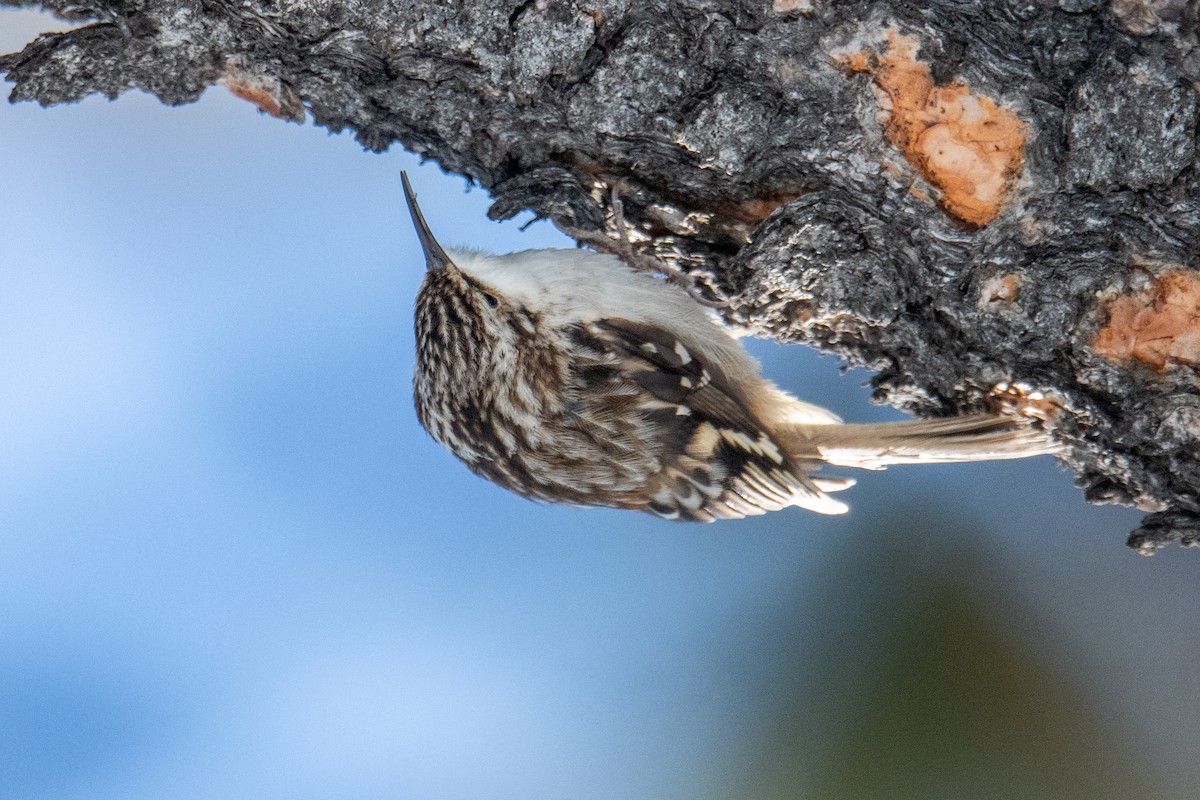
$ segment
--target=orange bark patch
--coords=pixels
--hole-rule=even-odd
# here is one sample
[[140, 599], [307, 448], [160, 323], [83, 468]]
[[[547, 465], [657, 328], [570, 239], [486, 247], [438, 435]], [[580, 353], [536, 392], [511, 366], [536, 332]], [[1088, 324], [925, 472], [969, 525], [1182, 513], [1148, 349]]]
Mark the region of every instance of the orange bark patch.
[[872, 59], [865, 53], [849, 54], [844, 63], [849, 70], [869, 72], [891, 106], [884, 134], [941, 194], [941, 206], [960, 221], [979, 228], [988, 224], [999, 214], [1013, 182], [1023, 166], [1026, 125], [1012, 112], [999, 106], [992, 98], [973, 94], [964, 83], [935, 84], [928, 64], [917, 60], [918, 39], [890, 31], [888, 50]]
[[1098, 354], [1115, 361], [1138, 360], [1161, 372], [1174, 363], [1200, 368], [1200, 273], [1188, 270], [1175, 270], [1156, 277], [1148, 290], [1135, 294], [1122, 295], [1107, 303], [1108, 322], [1098, 333], [1093, 345]]
[[872, 70], [870, 54], [866, 52], [859, 51], [848, 55], [845, 61], [846, 68], [853, 73], [868, 72]]
[[261, 87], [230, 80], [226, 80], [226, 85], [235, 96], [253, 103], [260, 111], [278, 118], [282, 116], [282, 110], [280, 104], [272, 94]]
[[750, 224], [756, 224], [766, 219], [782, 205], [801, 196], [797, 193], [783, 193], [753, 198], [742, 202], [729, 210], [734, 218], [738, 221]]
[[1004, 274], [994, 276], [986, 280], [981, 287], [979, 306], [984, 307], [994, 304], [1010, 304], [1019, 299], [1024, 280], [1023, 276], [1016, 274]]
[[236, 96], [252, 103], [262, 112], [277, 118], [295, 122], [303, 122], [305, 118], [305, 109], [300, 100], [277, 79], [249, 74], [229, 64], [225, 73], [218, 82], [223, 84]]

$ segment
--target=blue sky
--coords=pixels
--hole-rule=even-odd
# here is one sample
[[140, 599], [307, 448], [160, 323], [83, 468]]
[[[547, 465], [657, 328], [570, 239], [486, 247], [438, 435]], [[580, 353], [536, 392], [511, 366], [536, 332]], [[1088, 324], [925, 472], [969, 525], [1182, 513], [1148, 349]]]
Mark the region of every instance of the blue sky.
[[[0, 220], [0, 774], [0, 796], [31, 798], [353, 797], [686, 799], [713, 796], [769, 702], [753, 695], [766, 623], [804, 599], [804, 589], [861, 562], [874, 532], [935, 517], [994, 558], [988, 583], [1031, 641], [1116, 721], [1168, 790], [1197, 779], [1200, 704], [1190, 679], [1200, 650], [1194, 552], [1139, 559], [1122, 547], [1138, 512], [1088, 506], [1053, 460], [867, 473], [849, 495], [852, 513], [832, 520], [794, 510], [743, 522], [691, 527], [622, 512], [537, 506], [477, 479], [423, 434], [411, 410], [412, 308], [423, 265], [400, 195], [399, 171], [409, 170], [431, 224], [444, 242], [501, 250], [571, 245], [547, 223], [488, 222], [486, 193], [400, 152], [365, 154], [349, 136], [278, 122], [216, 87], [195, 104], [170, 110], [142, 93], [54, 108], [0, 104], [5, 210]], [[771, 377], [855, 422], [901, 417], [869, 403], [862, 370], [841, 376], [837, 362], [804, 348], [752, 343]], [[26, 12], [0, 12], [0, 51], [9, 51], [52, 20]], [[824, 614], [806, 608], [788, 636], [816, 636]], [[956, 545], [935, 539], [919, 558], [928, 567]], [[1145, 662], [1162, 667], [1158, 685], [1138, 685]]]

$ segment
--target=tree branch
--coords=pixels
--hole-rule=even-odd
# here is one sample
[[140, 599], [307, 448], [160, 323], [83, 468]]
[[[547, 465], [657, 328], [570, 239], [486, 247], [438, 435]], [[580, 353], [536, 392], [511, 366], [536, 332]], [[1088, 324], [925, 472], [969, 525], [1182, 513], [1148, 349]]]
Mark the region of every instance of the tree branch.
[[1152, 513], [1130, 542], [1147, 553], [1171, 541], [1200, 546], [1200, 175], [1196, 163], [1200, 6], [1186, 0], [938, 0], [929, 3], [780, 0], [436, 2], [160, 0], [48, 0], [36, 5], [90, 24], [41, 38], [0, 61], [18, 99], [53, 104], [140, 88], [171, 104], [189, 103], [217, 82], [279, 118], [353, 130], [364, 147], [379, 151], [397, 142], [491, 189], [496, 219], [530, 208], [578, 239], [687, 274], [703, 296], [722, 300], [729, 320], [782, 340], [810, 342], [880, 372], [873, 382], [879, 399], [922, 413], [963, 413], [1000, 405], [1043, 418], [1073, 449], [1068, 458], [1090, 501], [1130, 504]]

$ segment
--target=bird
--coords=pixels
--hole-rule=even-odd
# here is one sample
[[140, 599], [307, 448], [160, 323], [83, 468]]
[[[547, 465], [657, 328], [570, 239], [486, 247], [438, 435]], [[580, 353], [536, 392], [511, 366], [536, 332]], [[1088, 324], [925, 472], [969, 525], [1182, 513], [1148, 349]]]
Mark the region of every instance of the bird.
[[497, 255], [471, 249], [444, 249], [431, 231], [406, 173], [401, 173], [404, 195], [427, 265], [415, 306], [416, 357], [413, 384], [415, 410], [423, 428], [475, 473], [515, 493], [534, 500], [642, 511], [668, 519], [700, 522], [744, 518], [795, 506], [823, 514], [844, 514], [848, 505], [831, 495], [853, 486], [854, 479], [821, 473], [826, 466], [878, 469], [893, 465], [1008, 459], [1060, 452], [1059, 446], [1022, 416], [983, 414], [877, 424], [846, 424], [832, 412], [794, 397], [761, 375], [761, 365], [713, 314], [679, 286], [628, 265], [615, 255], [578, 249], [537, 249]]

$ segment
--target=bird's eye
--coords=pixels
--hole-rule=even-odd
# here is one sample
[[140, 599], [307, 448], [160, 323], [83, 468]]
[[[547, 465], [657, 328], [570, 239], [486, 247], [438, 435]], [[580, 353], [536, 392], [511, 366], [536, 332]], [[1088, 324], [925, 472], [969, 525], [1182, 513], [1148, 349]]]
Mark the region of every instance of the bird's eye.
[[497, 307], [498, 303], [497, 298], [493, 294], [489, 293], [484, 293], [483, 297], [489, 306], [493, 308]]

